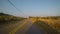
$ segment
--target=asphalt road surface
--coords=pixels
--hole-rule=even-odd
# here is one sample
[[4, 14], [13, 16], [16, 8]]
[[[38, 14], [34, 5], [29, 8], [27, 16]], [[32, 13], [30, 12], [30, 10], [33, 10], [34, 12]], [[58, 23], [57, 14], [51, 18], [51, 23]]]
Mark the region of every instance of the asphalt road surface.
[[[27, 19], [22, 21], [15, 23], [17, 24], [13, 24], [11, 25], [10, 23], [10, 27], [4, 28], [6, 26], [1, 27], [3, 26], [0, 26], [0, 34], [46, 34], [44, 33], [45, 31], [51, 34], [56, 34], [54, 33], [59, 34], [58, 32], [48, 26], [47, 24], [40, 22], [38, 23], [37, 21], [35, 24], [30, 20]], [[43, 31], [41, 30], [41, 28], [43, 29], [45, 30]], [[35, 25], [38, 24], [39, 26]], [[39, 27], [40, 27], [41, 27], [40, 29]]]
[[30, 29], [25, 33], [28, 34], [44, 34], [43, 31], [40, 30], [37, 26], [33, 24]]
[[[33, 25], [31, 21], [28, 21], [26, 25], [25, 25], [20, 29], [18, 31], [17, 30], [15, 34], [44, 34], [43, 31], [40, 30], [33, 22]], [[27, 29], [26, 30], [26, 28], [27, 28]]]

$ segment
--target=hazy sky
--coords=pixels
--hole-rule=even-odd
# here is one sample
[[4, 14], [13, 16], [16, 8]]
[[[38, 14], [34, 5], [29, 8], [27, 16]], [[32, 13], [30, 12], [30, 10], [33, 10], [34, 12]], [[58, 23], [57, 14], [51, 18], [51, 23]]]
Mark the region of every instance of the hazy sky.
[[[11, 14], [11, 15], [15, 15], [15, 16], [23, 16], [26, 17], [26, 16], [60, 16], [60, 0], [10, 0], [15, 5], [15, 7], [12, 4], [10, 4], [8, 0], [0, 0], [0, 12], [4, 12], [4, 13]], [[19, 9], [19, 11], [16, 8], [18, 8]], [[15, 7], [16, 7], [16, 8]], [[23, 14], [24, 13], [24, 14]]]

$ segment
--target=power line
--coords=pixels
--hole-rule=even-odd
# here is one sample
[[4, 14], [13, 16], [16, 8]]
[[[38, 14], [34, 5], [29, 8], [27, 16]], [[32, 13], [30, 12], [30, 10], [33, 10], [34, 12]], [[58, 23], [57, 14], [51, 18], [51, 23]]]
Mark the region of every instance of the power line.
[[17, 9], [15, 10], [17, 10], [23, 13], [23, 15], [27, 15], [25, 14], [21, 11], [19, 10], [21, 9], [16, 8], [17, 7], [9, 0], [8, 1], [11, 5]]

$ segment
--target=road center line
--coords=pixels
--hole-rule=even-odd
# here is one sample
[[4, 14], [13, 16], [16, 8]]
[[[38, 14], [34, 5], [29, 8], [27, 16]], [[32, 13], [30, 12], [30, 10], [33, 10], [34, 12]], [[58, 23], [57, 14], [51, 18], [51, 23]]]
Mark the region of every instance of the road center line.
[[24, 26], [24, 23], [25, 25], [27, 21], [25, 21], [20, 25], [19, 25], [8, 34], [13, 34], [19, 29], [23, 26]]

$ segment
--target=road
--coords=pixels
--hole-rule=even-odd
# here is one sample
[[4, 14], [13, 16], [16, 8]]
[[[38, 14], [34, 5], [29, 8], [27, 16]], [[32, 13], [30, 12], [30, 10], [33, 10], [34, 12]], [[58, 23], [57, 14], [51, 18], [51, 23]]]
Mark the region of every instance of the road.
[[43, 31], [40, 30], [37, 26], [33, 24], [30, 29], [25, 33], [28, 34], [44, 34]]
[[[56, 31], [51, 28], [47, 24], [41, 22], [39, 22], [39, 26], [37, 26], [38, 25], [38, 22], [37, 23], [34, 23], [30, 20], [28, 19], [16, 23], [16, 24], [9, 25], [11, 26], [9, 29], [6, 28], [5, 30], [4, 28], [0, 27], [0, 34], [45, 34], [45, 31], [48, 32], [47, 34], [50, 33], [50, 34], [55, 34], [56, 33], [56, 34], [59, 34]], [[50, 33], [50, 30], [51, 32], [55, 31], [54, 33]], [[42, 29], [44, 29], [42, 30]], [[36, 24], [37, 24], [37, 25]], [[13, 26], [12, 26], [13, 25]], [[43, 30], [44, 30], [44, 31]]]
[[33, 22], [27, 19], [22, 21], [21, 21], [15, 24], [10, 25], [12, 24], [10, 24], [7, 28], [3, 28], [7, 26], [2, 26], [4, 27], [0, 26], [0, 34], [42, 34], [44, 32], [40, 31], [40, 29], [35, 25], [33, 24], [35, 23], [31, 23]]
[[15, 32], [15, 34], [43, 34], [43, 31], [42, 31], [33, 23], [29, 20], [22, 28]]

